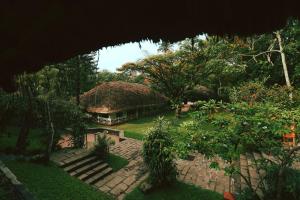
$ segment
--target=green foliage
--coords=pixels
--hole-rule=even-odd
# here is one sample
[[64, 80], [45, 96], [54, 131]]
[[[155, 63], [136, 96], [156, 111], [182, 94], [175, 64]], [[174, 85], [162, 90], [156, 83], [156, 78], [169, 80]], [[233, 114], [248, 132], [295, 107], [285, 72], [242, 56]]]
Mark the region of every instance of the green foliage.
[[136, 83], [144, 84], [144, 80], [145, 78], [142, 74], [140, 75], [136, 74], [124, 73], [118, 73], [110, 72], [107, 70], [104, 70], [97, 72], [97, 83], [99, 84], [104, 82], [117, 81], [131, 82]]
[[107, 159], [109, 155], [109, 147], [111, 143], [111, 140], [106, 136], [108, 135], [104, 134], [102, 135], [98, 135], [97, 137], [97, 141], [95, 145], [94, 154], [98, 156], [102, 159]]
[[[283, 175], [283, 180], [281, 180], [282, 182], [283, 189], [282, 193], [284, 194], [284, 198], [291, 200], [295, 200], [299, 199], [300, 193], [300, 172], [289, 168], [285, 168], [282, 177]], [[266, 171], [268, 172], [265, 178], [266, 183], [268, 186], [268, 190], [267, 190], [265, 195], [265, 199], [275, 199], [276, 197], [275, 195], [277, 194], [276, 190], [278, 189], [277, 184], [279, 180], [278, 178], [278, 174], [280, 169], [278, 165], [272, 165], [267, 167], [270, 168]]]
[[168, 131], [168, 123], [162, 118], [158, 118], [154, 126], [155, 127], [150, 128], [145, 139], [143, 147], [143, 156], [145, 163], [149, 169], [150, 175], [149, 177], [151, 182], [156, 186], [158, 186], [172, 183], [176, 178], [177, 173], [175, 164], [174, 162], [175, 156], [172, 151], [173, 142], [171, 136]]
[[[96, 82], [96, 78], [97, 64], [95, 60], [95, 53], [93, 52], [91, 53], [77, 56], [65, 61], [64, 62], [49, 66], [46, 67], [37, 74], [39, 74], [41, 83], [44, 83], [47, 79], [51, 80], [50, 89], [51, 87], [53, 92], [54, 90], [57, 96], [65, 98], [75, 97], [79, 91], [79, 95], [80, 94], [90, 89], [95, 86]], [[46, 84], [39, 84], [42, 86], [49, 86], [49, 83], [46, 82]]]
[[146, 58], [135, 63], [129, 63], [125, 64], [118, 70], [124, 73], [133, 72], [141, 72], [147, 77], [151, 84], [151, 87], [159, 91], [169, 98], [172, 103], [175, 107], [181, 104], [185, 96], [186, 91], [191, 89], [200, 82], [199, 74], [201, 69], [200, 59], [201, 61], [201, 56], [199, 56], [197, 52], [175, 51], [177, 52], [167, 51], [167, 53], [150, 56]]
[[266, 97], [267, 89], [264, 85], [264, 83], [263, 82], [255, 81], [249, 81], [251, 82], [246, 82], [242, 84], [238, 87], [233, 87], [230, 92], [230, 98], [231, 102], [235, 103], [236, 102], [246, 102], [249, 104], [256, 102], [260, 102]]
[[17, 96], [12, 94], [9, 94], [4, 91], [0, 88], [0, 128], [2, 131], [0, 132], [0, 136], [4, 131], [6, 127], [10, 124], [12, 120], [15, 115], [14, 109], [16, 106], [16, 100]]
[[[59, 148], [56, 145], [62, 134], [66, 134], [63, 130], [66, 128], [71, 128], [72, 130], [71, 134], [72, 138], [71, 143], [76, 147], [82, 147], [84, 142], [84, 136], [86, 133], [87, 126], [86, 123], [86, 119], [84, 114], [80, 108], [72, 102], [57, 98], [56, 99], [52, 98], [44, 98], [42, 97], [37, 99], [38, 103], [38, 108], [37, 112], [39, 117], [36, 125], [44, 129], [47, 134], [50, 135], [49, 127], [45, 126], [49, 122], [48, 115], [48, 110], [46, 104], [48, 103], [52, 120], [51, 120], [54, 126], [55, 133], [54, 137], [53, 148]], [[47, 140], [44, 142], [46, 143], [49, 141]]]
[[[281, 86], [277, 84], [274, 85], [268, 88], [265, 84], [266, 79], [265, 81], [255, 81], [245, 82], [239, 86], [237, 87], [233, 87], [230, 91], [230, 99], [232, 103], [241, 102], [246, 102], [250, 105], [254, 104], [257, 102], [268, 102], [273, 104], [279, 107], [287, 108], [291, 108], [297, 106], [299, 106], [300, 100], [300, 96], [299, 91], [293, 88], [290, 88], [290, 89], [285, 86]], [[293, 96], [293, 100], [291, 101], [289, 96], [292, 91]]]
[[[35, 155], [35, 154], [44, 152], [46, 147], [44, 140], [45, 140], [45, 134], [43, 130], [44, 129], [34, 128], [29, 131], [29, 133], [28, 138], [26, 146], [26, 151], [23, 152], [23, 154], [28, 155]], [[14, 153], [18, 136], [20, 129], [21, 128], [9, 126], [4, 130], [1, 131], [0, 138], [0, 152], [3, 152], [9, 154]]]
[[[290, 150], [283, 147], [281, 139], [283, 134], [290, 132], [289, 128], [292, 123], [299, 124], [300, 120], [299, 107], [287, 108], [274, 103], [264, 102], [258, 102], [252, 105], [245, 102], [229, 104], [223, 104], [224, 110], [230, 115], [221, 115], [214, 113], [209, 119], [210, 109], [206, 108], [212, 108], [204, 103], [199, 111], [193, 112], [194, 120], [182, 125], [190, 132], [185, 135], [189, 137], [190, 146], [192, 150], [196, 150], [204, 154], [209, 157], [213, 157], [217, 155], [230, 164], [224, 168], [225, 172], [229, 175], [240, 174], [240, 169], [234, 163], [240, 158], [240, 154], [247, 152], [256, 152], [270, 154], [275, 158], [276, 162], [266, 159], [262, 159], [257, 165], [259, 169], [263, 169], [267, 174], [266, 179], [262, 179], [260, 183], [266, 183], [263, 185], [259, 185], [266, 197], [272, 193], [274, 198], [287, 192], [285, 187], [291, 189], [289, 195], [295, 195], [298, 191], [297, 184], [294, 180], [290, 179], [289, 173], [292, 163], [298, 159], [293, 149]], [[212, 130], [205, 130], [201, 127], [209, 121], [216, 128]], [[248, 194], [249, 192], [253, 194], [255, 198], [259, 198], [250, 184], [248, 186], [250, 190], [244, 192]], [[218, 168], [217, 163], [213, 163], [213, 167]], [[250, 183], [246, 178], [246, 183]], [[285, 182], [287, 184], [279, 184]], [[273, 192], [271, 188], [275, 188]]]

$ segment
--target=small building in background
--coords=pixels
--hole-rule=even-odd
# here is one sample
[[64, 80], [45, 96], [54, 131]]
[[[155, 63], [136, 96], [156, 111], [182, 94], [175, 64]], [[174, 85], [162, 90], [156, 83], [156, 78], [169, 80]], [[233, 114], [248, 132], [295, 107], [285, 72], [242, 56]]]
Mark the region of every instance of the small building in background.
[[147, 116], [157, 114], [162, 112], [168, 109], [168, 98], [144, 85], [135, 83], [131, 83], [119, 81], [113, 81], [111, 82], [106, 82], [98, 85], [94, 88], [80, 96], [80, 100], [81, 104], [92, 117], [94, 121], [100, 124], [107, 125], [113, 125], [125, 122], [129, 120], [138, 118], [142, 116]]

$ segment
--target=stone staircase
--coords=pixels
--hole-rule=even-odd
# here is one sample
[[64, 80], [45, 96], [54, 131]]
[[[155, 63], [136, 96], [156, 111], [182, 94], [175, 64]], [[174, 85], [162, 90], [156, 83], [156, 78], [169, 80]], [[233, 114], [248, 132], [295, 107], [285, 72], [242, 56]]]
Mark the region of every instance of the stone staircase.
[[51, 159], [61, 167], [61, 168], [72, 176], [77, 178], [90, 185], [95, 185], [96, 183], [104, 178], [113, 172], [112, 168], [108, 167], [110, 166], [102, 160], [97, 157], [89, 152], [83, 152], [78, 154], [74, 153], [70, 156], [65, 157], [65, 160], [60, 157], [54, 157]]

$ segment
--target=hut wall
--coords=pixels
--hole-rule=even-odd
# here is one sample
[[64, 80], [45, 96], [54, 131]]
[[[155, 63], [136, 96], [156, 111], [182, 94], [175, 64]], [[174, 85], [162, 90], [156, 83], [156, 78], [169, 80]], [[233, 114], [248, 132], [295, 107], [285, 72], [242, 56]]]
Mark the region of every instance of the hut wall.
[[[123, 123], [129, 120], [131, 120], [139, 118], [145, 116], [150, 116], [165, 112], [167, 109], [169, 107], [164, 104], [164, 105], [158, 105], [154, 106], [142, 107], [139, 108], [126, 111], [120, 111], [122, 112], [116, 113], [110, 113], [107, 118], [99, 117], [96, 117], [95, 120], [97, 123], [105, 125], [114, 125]], [[103, 116], [103, 114], [98, 114], [98, 115], [99, 116]], [[98, 116], [96, 115], [94, 115], [92, 116]]]

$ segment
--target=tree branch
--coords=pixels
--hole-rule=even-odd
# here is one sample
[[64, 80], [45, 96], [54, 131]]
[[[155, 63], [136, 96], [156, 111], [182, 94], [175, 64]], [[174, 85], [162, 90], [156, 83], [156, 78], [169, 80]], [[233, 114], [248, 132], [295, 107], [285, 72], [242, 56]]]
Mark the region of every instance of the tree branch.
[[244, 56], [255, 57], [268, 53], [276, 52], [280, 53], [280, 50], [267, 50], [269, 51], [264, 51], [257, 54], [239, 54], [240, 56]]

